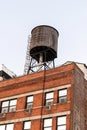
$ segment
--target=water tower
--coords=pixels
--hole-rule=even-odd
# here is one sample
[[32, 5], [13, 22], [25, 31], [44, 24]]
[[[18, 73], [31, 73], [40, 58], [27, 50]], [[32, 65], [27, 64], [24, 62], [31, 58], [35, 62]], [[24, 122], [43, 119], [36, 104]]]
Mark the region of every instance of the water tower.
[[31, 34], [31, 38], [29, 38], [29, 41], [27, 49], [26, 61], [25, 64], [24, 73], [27, 74], [34, 72], [36, 72], [46, 69], [46, 70], [51, 68], [55, 67], [54, 59], [57, 58], [57, 52], [58, 38], [59, 34], [58, 31], [54, 28], [50, 26], [44, 25], [40, 25], [42, 26], [38, 26], [33, 29], [32, 28]]

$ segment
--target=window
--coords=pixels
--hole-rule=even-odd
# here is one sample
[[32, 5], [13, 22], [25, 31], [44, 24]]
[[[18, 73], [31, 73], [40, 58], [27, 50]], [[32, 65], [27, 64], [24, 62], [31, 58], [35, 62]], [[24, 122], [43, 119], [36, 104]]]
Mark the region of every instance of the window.
[[1, 110], [1, 114], [2, 113], [12, 112], [16, 110], [16, 106], [17, 100], [15, 99], [11, 100], [3, 101], [2, 103]]
[[44, 123], [43, 128], [44, 126], [43, 130], [52, 130], [52, 118], [48, 118], [50, 119], [44, 119]]
[[28, 95], [27, 100], [26, 108], [32, 107], [33, 101], [33, 96], [29, 96]]
[[0, 130], [13, 130], [14, 128], [14, 124], [9, 124], [1, 125], [0, 123]]
[[57, 130], [66, 130], [66, 116], [60, 116], [62, 117], [58, 117], [57, 120]]
[[51, 103], [52, 105], [53, 101], [53, 92], [48, 92], [47, 94], [46, 92], [45, 104]]
[[23, 130], [30, 130], [31, 126], [31, 121], [26, 121], [25, 123], [24, 121], [24, 126]]
[[59, 103], [63, 103], [67, 101], [67, 89], [63, 89], [58, 91], [58, 97], [59, 95], [58, 100]]

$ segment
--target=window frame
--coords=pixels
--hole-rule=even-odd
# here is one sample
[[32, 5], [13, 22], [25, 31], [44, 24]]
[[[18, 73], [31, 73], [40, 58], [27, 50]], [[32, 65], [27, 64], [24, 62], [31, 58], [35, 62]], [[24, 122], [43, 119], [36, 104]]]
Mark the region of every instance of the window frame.
[[[67, 121], [67, 116], [67, 115], [62, 115], [64, 116], [58, 116], [57, 119], [57, 126], [56, 124], [57, 128], [55, 129], [59, 130], [58, 126], [61, 127], [61, 126], [65, 126], [66, 128]], [[63, 123], [58, 125], [58, 118], [63, 118], [61, 117], [65, 117], [66, 119], [65, 121], [66, 123]], [[65, 130], [66, 130], [66, 129], [65, 128]]]
[[[52, 118], [46, 118], [44, 119], [43, 120], [43, 130], [45, 130], [47, 128], [51, 128], [51, 130], [52, 130]], [[48, 120], [51, 119], [51, 125], [49, 126], [50, 125], [46, 126], [45, 125], [45, 120]]]
[[[45, 100], [44, 104], [45, 106], [48, 102], [52, 102], [53, 105], [54, 95], [54, 91], [50, 91], [52, 92], [46, 92], [45, 95]], [[47, 100], [46, 96], [47, 94], [51, 94], [49, 93], [53, 93], [53, 97], [52, 98], [48, 98]]]
[[13, 130], [14, 130], [14, 123], [9, 123], [7, 124], [0, 124], [1, 126], [5, 126], [5, 129], [3, 130], [8, 130], [7, 127], [8, 125], [13, 124]]
[[[67, 101], [67, 88], [62, 88], [64, 89], [59, 89], [58, 92], [58, 101], [56, 102], [61, 103], [66, 103]], [[59, 95], [60, 92], [64, 90], [66, 90], [66, 94], [65, 94], [62, 96]], [[66, 100], [62, 102], [61, 99], [62, 99]]]
[[[29, 104], [31, 107], [33, 106], [34, 96], [32, 95], [30, 95], [26, 97], [26, 104], [25, 108], [28, 109]], [[28, 103], [28, 99], [29, 97], [33, 97], [33, 100], [29, 102]]]
[[[5, 100], [1, 102], [1, 112], [0, 110], [1, 113], [5, 113], [12, 112], [11, 110], [13, 107], [16, 111], [17, 102], [17, 99], [15, 98], [16, 99]], [[16, 101], [15, 105], [11, 105], [11, 101], [15, 101], [14, 100]], [[3, 107], [3, 103], [6, 103], [4, 102], [8, 102], [8, 105]], [[3, 111], [6, 110], [6, 112]]]
[[[30, 130], [31, 128], [31, 120], [26, 120], [28, 121], [24, 121], [23, 124], [23, 130]], [[29, 129], [24, 128], [26, 122], [30, 122], [30, 129], [28, 128]]]

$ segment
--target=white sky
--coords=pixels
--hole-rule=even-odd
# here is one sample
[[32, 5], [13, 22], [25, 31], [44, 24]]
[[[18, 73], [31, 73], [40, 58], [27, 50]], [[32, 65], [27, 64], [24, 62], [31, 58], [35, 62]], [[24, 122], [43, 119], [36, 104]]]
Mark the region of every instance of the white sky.
[[57, 66], [67, 61], [73, 61], [87, 64], [86, 51], [87, 53], [87, 0], [0, 0], [0, 64], [3, 64], [8, 68], [18, 75], [24, 74], [23, 73], [24, 69], [25, 61], [27, 46], [28, 35], [30, 34], [32, 29], [36, 26], [41, 25], [48, 25], [52, 26], [58, 30], [59, 31], [58, 50], [58, 58], [56, 61]]

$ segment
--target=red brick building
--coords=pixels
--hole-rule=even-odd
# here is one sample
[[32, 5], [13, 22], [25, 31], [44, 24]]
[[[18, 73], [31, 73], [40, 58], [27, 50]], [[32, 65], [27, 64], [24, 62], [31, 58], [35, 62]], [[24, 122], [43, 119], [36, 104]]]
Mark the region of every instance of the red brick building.
[[[86, 88], [87, 84], [85, 76], [85, 74], [76, 63], [72, 62], [72, 63], [62, 65], [62, 66], [48, 70], [26, 75], [24, 76], [14, 78], [6, 80], [0, 82], [0, 112], [1, 110], [0, 117], [0, 130], [87, 130], [87, 126], [86, 121], [87, 117], [86, 112], [87, 114], [86, 103], [87, 99], [86, 92]], [[83, 65], [85, 69], [87, 68]]]

